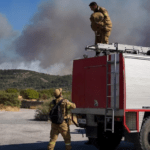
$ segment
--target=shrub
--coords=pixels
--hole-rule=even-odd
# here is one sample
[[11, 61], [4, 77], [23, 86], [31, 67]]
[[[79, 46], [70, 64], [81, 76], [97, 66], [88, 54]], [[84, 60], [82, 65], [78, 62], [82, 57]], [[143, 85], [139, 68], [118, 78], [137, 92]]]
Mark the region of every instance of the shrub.
[[25, 90], [21, 90], [20, 93], [21, 96], [26, 99], [38, 99], [39, 97], [39, 93], [35, 90], [31, 89], [27, 89]]
[[62, 94], [64, 98], [70, 100], [68, 101], [72, 101], [71, 96], [71, 91], [65, 91], [67, 92], [62, 92]]
[[6, 89], [6, 92], [9, 93], [17, 93], [18, 91], [18, 90], [14, 88], [13, 88]]
[[[48, 119], [49, 111], [49, 107], [50, 103], [53, 99], [55, 97], [51, 97], [50, 100], [44, 102], [41, 106], [37, 107], [35, 117], [36, 120], [43, 120], [47, 121]], [[61, 93], [63, 94], [63, 98], [65, 99], [69, 99], [67, 100], [71, 101], [71, 91], [69, 91]]]
[[0, 95], [4, 93], [7, 93], [3, 90], [0, 90]]
[[35, 120], [40, 120], [43, 121], [41, 120], [46, 121], [48, 120], [49, 111], [49, 107], [50, 103], [52, 100], [53, 99], [46, 101], [42, 104], [42, 105], [37, 107], [35, 115]]
[[45, 89], [43, 90], [38, 90], [40, 100], [41, 99], [48, 99], [52, 97], [53, 97], [53, 95], [54, 89]]
[[43, 100], [47, 99], [48, 96], [45, 94], [43, 94], [42, 99], [45, 99]]
[[0, 94], [0, 104], [4, 104], [5, 106], [9, 106], [20, 107], [21, 105], [21, 101], [18, 100], [18, 94], [16, 93], [8, 93], [4, 91], [1, 91]]
[[45, 100], [49, 98], [49, 96], [47, 94], [39, 93], [39, 99], [41, 99]]
[[20, 90], [20, 94], [24, 99], [25, 97], [25, 90]]

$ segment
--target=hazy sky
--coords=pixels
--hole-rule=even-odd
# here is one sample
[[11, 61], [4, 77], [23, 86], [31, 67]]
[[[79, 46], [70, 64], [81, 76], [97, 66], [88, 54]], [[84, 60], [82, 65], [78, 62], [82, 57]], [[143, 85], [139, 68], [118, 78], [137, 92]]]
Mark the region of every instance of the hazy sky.
[[5, 16], [8, 20], [8, 21], [11, 25], [14, 30], [19, 30], [17, 31], [21, 32], [24, 26], [29, 23], [29, 21], [37, 11], [38, 7], [38, 5], [43, 1], [39, 0], [1, 0], [0, 3], [0, 13], [4, 15], [5, 15]]
[[[1, 0], [0, 3], [0, 69], [25, 69], [52, 74], [60, 74], [58, 75], [72, 74], [72, 63], [74, 59], [82, 58], [83, 54], [88, 54], [91, 56], [95, 56], [94, 52], [89, 53], [84, 51], [85, 46], [94, 44], [94, 34], [90, 27], [90, 21], [89, 19], [92, 12], [88, 6], [91, 1], [87, 0]], [[99, 5], [107, 9], [111, 18], [113, 25], [112, 32], [110, 38], [110, 43], [117, 42], [123, 44], [128, 44], [144, 46], [150, 46], [149, 41], [149, 23], [150, 25], [149, 12], [150, 2], [147, 0], [102, 0], [101, 1], [95, 0]]]

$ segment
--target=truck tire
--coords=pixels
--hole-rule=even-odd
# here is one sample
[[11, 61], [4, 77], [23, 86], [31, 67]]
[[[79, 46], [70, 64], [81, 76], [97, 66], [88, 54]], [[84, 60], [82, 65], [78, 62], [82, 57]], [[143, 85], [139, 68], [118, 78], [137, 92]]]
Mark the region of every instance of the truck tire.
[[140, 132], [139, 136], [139, 140], [136, 144], [135, 142], [135, 146], [139, 149], [137, 150], [150, 150], [150, 117], [149, 117], [145, 119]]
[[116, 131], [118, 131], [114, 133], [110, 132], [106, 132], [106, 133], [103, 131], [99, 133], [99, 137], [95, 140], [94, 145], [94, 146], [100, 150], [110, 149], [111, 150], [115, 150], [118, 145], [120, 144], [123, 134], [123, 130], [122, 125], [117, 126], [116, 124]]
[[119, 134], [107, 133], [106, 134], [101, 136], [101, 137], [97, 139], [97, 143], [95, 144], [97, 144], [97, 148], [100, 150], [108, 149], [115, 150], [118, 145], [120, 144], [122, 137], [123, 136]]

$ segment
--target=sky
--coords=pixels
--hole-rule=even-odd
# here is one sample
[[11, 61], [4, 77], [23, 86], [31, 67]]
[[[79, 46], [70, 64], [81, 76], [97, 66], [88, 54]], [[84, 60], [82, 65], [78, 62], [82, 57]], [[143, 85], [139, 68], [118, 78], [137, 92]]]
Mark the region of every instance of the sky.
[[[83, 49], [88, 45], [94, 45], [94, 33], [90, 27], [90, 21], [89, 19], [92, 12], [89, 7], [90, 0], [1, 0], [0, 3], [0, 69], [23, 69], [56, 75], [63, 75], [72, 74], [73, 60], [82, 58], [85, 53], [92, 57], [96, 54], [93, 52], [87, 52]], [[114, 43], [117, 42], [121, 44], [126, 44], [144, 46], [150, 46], [149, 41], [150, 30], [149, 29], [150, 20], [149, 15], [150, 1], [146, 0], [106, 0], [95, 0], [99, 5], [107, 9], [113, 24], [112, 32], [110, 38], [110, 43]]]
[[0, 3], [0, 10], [1, 14], [5, 15], [8, 20], [8, 21], [11, 25], [13, 29], [18, 31], [21, 32], [25, 25], [29, 23], [29, 21], [36, 12], [37, 12], [38, 6], [42, 1], [40, 0], [1, 0]]

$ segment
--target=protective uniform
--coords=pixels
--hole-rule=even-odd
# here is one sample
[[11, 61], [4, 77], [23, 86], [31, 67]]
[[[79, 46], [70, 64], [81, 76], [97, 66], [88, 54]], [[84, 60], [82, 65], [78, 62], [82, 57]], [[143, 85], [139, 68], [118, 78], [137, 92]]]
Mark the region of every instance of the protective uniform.
[[102, 43], [102, 30], [104, 27], [104, 15], [102, 13], [98, 12], [94, 13], [93, 13], [90, 18], [91, 23], [91, 27], [92, 29], [95, 33], [95, 41], [96, 39], [95, 44], [98, 43]]
[[[71, 148], [71, 139], [69, 125], [70, 119], [69, 121], [70, 117], [70, 110], [76, 108], [76, 105], [75, 104], [70, 102], [66, 99], [65, 98], [61, 104], [62, 114], [64, 118], [64, 120], [62, 124], [56, 124], [52, 123], [51, 125], [50, 140], [49, 144], [48, 145], [48, 150], [53, 150], [55, 146], [57, 138], [60, 132], [63, 137], [65, 142], [65, 144], [66, 150], [71, 150], [72, 146]], [[54, 94], [56, 97], [59, 96], [62, 91], [61, 87], [60, 89], [56, 89], [54, 93]], [[56, 98], [56, 104], [64, 98], [60, 97], [58, 98]], [[54, 106], [54, 105], [51, 101], [50, 106], [50, 111]]]
[[109, 37], [111, 33], [112, 27], [112, 23], [108, 13], [106, 9], [102, 7], [100, 7], [98, 6], [94, 12], [95, 13], [99, 12], [103, 14], [104, 15], [104, 19], [103, 23], [105, 23], [101, 26], [102, 28], [100, 34], [102, 35], [100, 37], [95, 34], [95, 44], [99, 43], [103, 43], [108, 44], [109, 42]]
[[102, 30], [102, 29], [104, 25], [104, 15], [102, 13], [98, 12], [94, 13], [93, 13], [90, 18], [91, 23], [91, 27], [93, 31], [98, 31]]

